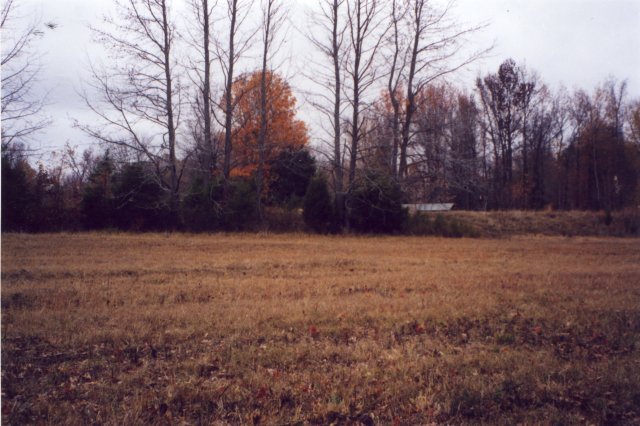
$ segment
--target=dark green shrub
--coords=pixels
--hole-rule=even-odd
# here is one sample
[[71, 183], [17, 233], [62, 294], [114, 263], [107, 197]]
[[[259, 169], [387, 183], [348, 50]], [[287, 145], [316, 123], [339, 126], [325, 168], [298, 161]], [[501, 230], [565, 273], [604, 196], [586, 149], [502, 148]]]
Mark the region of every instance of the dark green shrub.
[[302, 207], [304, 197], [310, 182], [316, 171], [315, 160], [306, 148], [299, 149], [289, 149], [281, 152], [270, 164], [269, 200], [273, 203], [280, 206], [284, 206], [290, 209]]
[[429, 215], [416, 213], [409, 216], [406, 223], [405, 233], [412, 235], [434, 235], [433, 225], [433, 221], [431, 220]]
[[407, 219], [407, 212], [402, 207], [403, 195], [398, 185], [385, 175], [373, 172], [367, 172], [356, 182], [348, 202], [349, 223], [354, 230], [367, 233], [393, 233], [401, 230]]
[[257, 229], [258, 220], [255, 188], [250, 179], [240, 178], [233, 178], [228, 181], [225, 195], [224, 182], [218, 178], [209, 180], [201, 177], [195, 177], [182, 203], [182, 214], [184, 221], [184, 226], [187, 230], [195, 232], [223, 230], [228, 231], [251, 231]]
[[103, 229], [113, 226], [113, 207], [114, 203], [113, 194], [113, 175], [114, 167], [113, 162], [108, 152], [106, 152], [103, 157], [95, 166], [90, 174], [88, 183], [85, 185], [82, 202], [82, 210], [84, 218], [85, 227], [89, 229]]
[[35, 178], [32, 199], [35, 209], [30, 217], [33, 220], [31, 230], [38, 232], [47, 231], [58, 231], [65, 228], [66, 216], [63, 188], [60, 179], [54, 175], [50, 174], [43, 164], [40, 164]]
[[434, 235], [443, 236], [450, 236], [450, 226], [445, 218], [442, 214], [438, 214], [435, 219], [433, 228], [434, 230]]
[[212, 231], [220, 228], [221, 225], [223, 185], [219, 180], [209, 180], [208, 182], [202, 178], [196, 178], [191, 185], [183, 201], [183, 211], [184, 225], [187, 230], [198, 232], [207, 231]]
[[454, 217], [448, 217], [444, 214], [438, 213], [433, 220], [431, 215], [427, 213], [417, 213], [408, 217], [405, 233], [412, 235], [429, 235], [456, 238], [467, 237], [477, 238], [481, 234], [474, 227], [467, 223]]
[[306, 226], [315, 232], [322, 233], [332, 232], [335, 227], [335, 217], [333, 205], [326, 180], [323, 176], [317, 176], [311, 180], [305, 195], [303, 207], [303, 218]]
[[139, 162], [124, 165], [120, 171], [113, 176], [114, 220], [117, 227], [124, 230], [144, 231], [165, 229], [169, 224], [169, 213], [166, 193], [157, 181], [154, 173], [147, 164]]
[[25, 231], [31, 229], [36, 211], [35, 195], [28, 175], [35, 173], [25, 160], [21, 158], [11, 151], [3, 150], [2, 155], [1, 202], [2, 216], [2, 231]]
[[248, 181], [244, 179], [238, 178], [230, 180], [227, 196], [222, 206], [222, 225], [225, 230], [232, 231], [247, 231], [256, 229], [258, 222], [258, 214], [255, 187]]

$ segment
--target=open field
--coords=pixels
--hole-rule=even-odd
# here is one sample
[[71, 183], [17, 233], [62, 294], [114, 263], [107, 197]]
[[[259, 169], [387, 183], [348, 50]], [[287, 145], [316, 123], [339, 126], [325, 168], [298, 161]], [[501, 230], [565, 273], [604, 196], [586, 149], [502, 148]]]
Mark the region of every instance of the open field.
[[34, 235], [6, 234], [2, 238], [2, 421], [6, 424], [78, 424], [87, 423], [134, 424], [329, 424], [530, 423], [557, 424], [611, 423], [640, 424], [640, 239], [532, 237], [492, 240], [391, 237], [321, 237], [298, 235], [182, 235], [68, 234]]

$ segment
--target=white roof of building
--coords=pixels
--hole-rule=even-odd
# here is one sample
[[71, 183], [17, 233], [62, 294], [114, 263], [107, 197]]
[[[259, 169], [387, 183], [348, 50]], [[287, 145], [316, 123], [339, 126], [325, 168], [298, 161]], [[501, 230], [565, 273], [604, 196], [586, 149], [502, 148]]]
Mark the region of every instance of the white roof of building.
[[414, 211], [450, 211], [453, 207], [455, 203], [421, 203], [417, 204], [403, 204], [403, 207], [407, 208]]

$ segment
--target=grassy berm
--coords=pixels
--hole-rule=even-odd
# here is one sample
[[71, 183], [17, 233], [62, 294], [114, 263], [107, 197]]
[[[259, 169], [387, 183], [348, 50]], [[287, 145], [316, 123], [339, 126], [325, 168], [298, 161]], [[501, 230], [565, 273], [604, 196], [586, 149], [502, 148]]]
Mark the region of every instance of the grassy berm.
[[2, 238], [2, 424], [10, 424], [386, 424], [640, 424], [640, 239], [521, 237], [488, 240], [405, 237], [321, 237], [298, 235], [63, 234], [43, 235], [4, 234]]
[[611, 213], [587, 211], [490, 211], [486, 212], [468, 211], [454, 211], [439, 213], [422, 213], [411, 218], [405, 231], [411, 235], [431, 235], [453, 237], [473, 237], [506, 238], [515, 236], [534, 235], [559, 236], [599, 236], [636, 237], [640, 236], [640, 209], [628, 209]]

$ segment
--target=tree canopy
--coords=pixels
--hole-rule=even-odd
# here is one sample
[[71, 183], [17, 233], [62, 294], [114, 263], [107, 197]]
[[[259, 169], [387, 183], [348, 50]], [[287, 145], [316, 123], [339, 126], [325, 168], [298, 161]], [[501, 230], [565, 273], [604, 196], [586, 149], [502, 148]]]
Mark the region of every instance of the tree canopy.
[[[233, 163], [232, 176], [251, 176], [255, 171], [258, 165], [258, 139], [260, 128], [260, 72], [255, 72], [243, 76], [236, 81], [233, 86], [233, 97], [237, 99], [237, 109], [234, 116], [233, 129]], [[285, 150], [299, 148], [305, 146], [309, 140], [306, 123], [296, 118], [296, 99], [288, 83], [281, 77], [276, 74], [268, 72], [267, 77], [267, 123], [265, 147], [265, 163], [269, 163]]]

